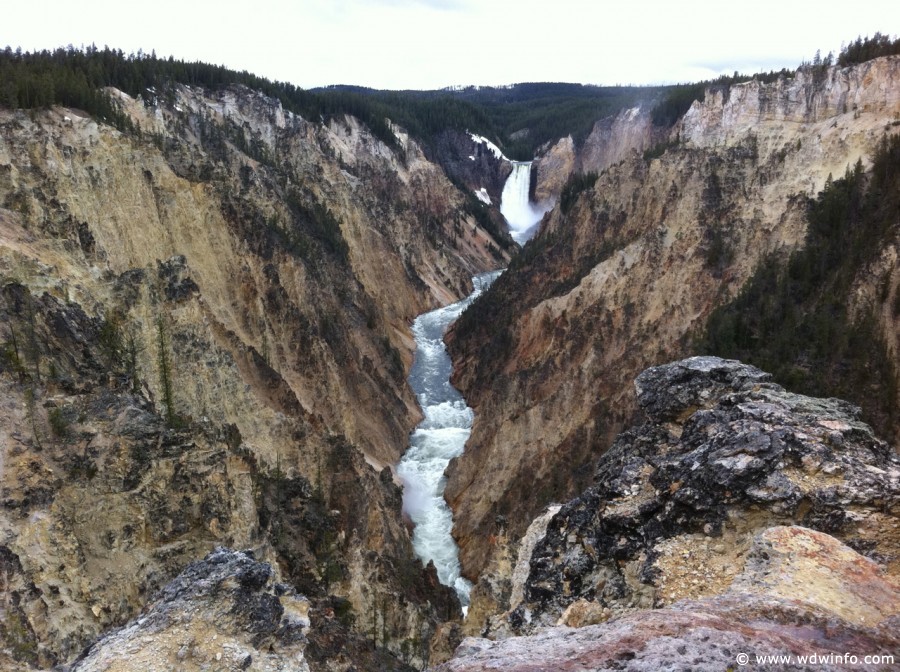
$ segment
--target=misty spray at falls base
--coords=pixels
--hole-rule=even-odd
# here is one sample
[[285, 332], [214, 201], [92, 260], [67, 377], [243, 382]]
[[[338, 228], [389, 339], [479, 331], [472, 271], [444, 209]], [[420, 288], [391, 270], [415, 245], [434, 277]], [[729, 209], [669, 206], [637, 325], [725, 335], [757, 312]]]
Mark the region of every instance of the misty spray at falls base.
[[416, 553], [423, 563], [434, 561], [440, 583], [454, 587], [464, 609], [468, 606], [471, 583], [461, 576], [457, 546], [451, 534], [453, 522], [452, 513], [443, 496], [446, 483], [444, 472], [451, 459], [462, 454], [471, 430], [474, 415], [459, 392], [450, 383], [452, 364], [443, 341], [444, 332], [500, 273], [496, 271], [473, 277], [474, 292], [462, 301], [421, 315], [414, 321], [413, 330], [417, 348], [414, 362], [408, 381], [416, 396], [425, 416], [410, 437], [410, 446], [396, 469], [404, 484], [403, 507], [414, 523], [413, 544]]
[[507, 222], [511, 236], [519, 245], [523, 245], [534, 235], [537, 226], [545, 213], [551, 209], [553, 203], [539, 204], [531, 203], [530, 196], [532, 162], [511, 162], [513, 170], [505, 182], [501, 198], [500, 210]]

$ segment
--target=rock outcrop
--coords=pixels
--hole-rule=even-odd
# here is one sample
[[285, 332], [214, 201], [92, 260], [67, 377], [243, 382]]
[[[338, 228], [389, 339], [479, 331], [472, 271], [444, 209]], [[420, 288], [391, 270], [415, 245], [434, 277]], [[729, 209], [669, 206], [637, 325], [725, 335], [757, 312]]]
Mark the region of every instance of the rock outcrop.
[[568, 179], [575, 173], [599, 173], [624, 159], [638, 155], [668, 140], [670, 129], [653, 126], [650, 111], [651, 105], [647, 103], [641, 106], [624, 110], [613, 116], [598, 120], [582, 143], [577, 145], [569, 135], [548, 148], [542, 148], [534, 162], [535, 180], [535, 201], [556, 201]]
[[497, 156], [485, 143], [474, 141], [470, 134], [450, 129], [437, 135], [432, 142], [433, 147], [428, 150], [434, 161], [440, 165], [451, 179], [466, 186], [472, 192], [483, 189], [490, 198], [492, 203], [499, 206], [504, 185], [512, 170], [511, 164]]
[[575, 144], [571, 136], [567, 136], [548, 148], [539, 152], [532, 165], [534, 192], [531, 199], [536, 202], [555, 201], [559, 196], [567, 180], [577, 168], [577, 158]]
[[[687, 356], [713, 310], [734, 297], [770, 254], [787, 255], [805, 243], [807, 197], [821, 191], [830, 174], [840, 175], [860, 159], [865, 170], [880, 141], [893, 131], [900, 104], [896, 82], [900, 72], [900, 58], [890, 56], [849, 68], [799, 72], [774, 84], [751, 82], [711, 93], [675, 126], [655, 159], [631, 151], [572, 196], [565, 212], [558, 207], [546, 216], [541, 230], [487, 293], [448, 333], [448, 347], [456, 365], [453, 381], [477, 413], [465, 454], [450, 466], [446, 496], [453, 509], [464, 574], [476, 580], [501, 550], [482, 540], [498, 537], [500, 519], [513, 545], [547, 504], [572, 498], [585, 487], [593, 467], [638, 406], [630, 382], [648, 366]], [[862, 270], [851, 301], [869, 300], [886, 342], [896, 341], [896, 316], [886, 304], [900, 275], [894, 265], [899, 234], [892, 233], [876, 268]]]
[[153, 597], [138, 617], [122, 628], [107, 634], [89, 647], [69, 669], [73, 672], [135, 671], [160, 672], [176, 669], [188, 671], [209, 669], [306, 671], [310, 669], [304, 657], [310, 626], [310, 603], [287, 585], [274, 582], [274, 571], [270, 565], [255, 560], [252, 555], [219, 547], [203, 559], [192, 563]]
[[509, 616], [515, 630], [557, 623], [569, 606], [581, 600], [597, 603], [607, 615], [634, 608], [667, 605], [680, 598], [712, 596], [731, 584], [752, 556], [752, 539], [761, 529], [794, 522], [832, 535], [884, 564], [888, 575], [900, 578], [900, 459], [858, 419], [858, 409], [840, 400], [811, 398], [786, 392], [759, 370], [734, 361], [710, 357], [697, 357], [644, 371], [635, 382], [639, 403], [648, 420], [624, 432], [599, 462], [593, 486], [554, 515], [532, 553], [522, 601]]
[[538, 634], [495, 641], [470, 637], [462, 642], [451, 661], [432, 669], [443, 672], [562, 670], [732, 670], [745, 666], [757, 670], [799, 670], [842, 669], [886, 670], [895, 668], [900, 618], [900, 587], [885, 578], [876, 564], [826, 534], [799, 527], [773, 527], [760, 534], [749, 548], [747, 566], [723, 595], [695, 600], [684, 600], [662, 609], [639, 611], [604, 623], [575, 628], [563, 626], [550, 628]]

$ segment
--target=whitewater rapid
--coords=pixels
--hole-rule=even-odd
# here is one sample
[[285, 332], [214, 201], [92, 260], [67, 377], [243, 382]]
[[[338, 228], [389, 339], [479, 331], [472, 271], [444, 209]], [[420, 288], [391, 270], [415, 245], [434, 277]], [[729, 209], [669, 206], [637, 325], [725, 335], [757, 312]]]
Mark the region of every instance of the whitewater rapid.
[[412, 329], [417, 347], [415, 358], [408, 381], [417, 398], [425, 416], [410, 436], [410, 446], [397, 466], [397, 472], [403, 482], [403, 509], [415, 525], [412, 542], [416, 553], [423, 563], [434, 562], [440, 583], [454, 587], [465, 610], [468, 605], [472, 584], [461, 576], [457, 545], [451, 534], [453, 521], [451, 511], [443, 497], [446, 481], [444, 471], [452, 458], [461, 455], [470, 433], [474, 416], [462, 396], [450, 383], [452, 364], [443, 341], [444, 334], [449, 326], [501, 272], [497, 271], [473, 277], [474, 292], [462, 301], [424, 314], [416, 318]]

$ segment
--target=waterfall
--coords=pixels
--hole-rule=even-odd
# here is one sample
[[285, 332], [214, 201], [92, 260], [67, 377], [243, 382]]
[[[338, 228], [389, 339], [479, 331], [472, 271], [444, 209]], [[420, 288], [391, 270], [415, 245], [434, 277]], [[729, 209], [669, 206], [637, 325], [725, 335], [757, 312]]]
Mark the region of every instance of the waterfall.
[[530, 182], [532, 162], [512, 162], [513, 171], [507, 179], [501, 197], [500, 209], [507, 222], [511, 235], [516, 242], [523, 244], [533, 236], [536, 226], [547, 211], [552, 207], [550, 204], [542, 205], [533, 204], [530, 200]]
[[469, 603], [471, 583], [461, 576], [458, 548], [452, 536], [452, 513], [443, 496], [446, 483], [444, 471], [452, 458], [462, 454], [465, 443], [469, 436], [474, 416], [461, 395], [450, 383], [452, 364], [443, 341], [444, 334], [449, 326], [465, 309], [501, 273], [497, 271], [473, 277], [474, 292], [463, 301], [420, 315], [412, 326], [417, 349], [408, 381], [416, 396], [425, 416], [410, 437], [410, 446], [397, 466], [397, 472], [403, 482], [403, 509], [415, 525], [412, 542], [415, 552], [423, 562], [434, 561], [440, 583], [454, 587], [465, 612]]

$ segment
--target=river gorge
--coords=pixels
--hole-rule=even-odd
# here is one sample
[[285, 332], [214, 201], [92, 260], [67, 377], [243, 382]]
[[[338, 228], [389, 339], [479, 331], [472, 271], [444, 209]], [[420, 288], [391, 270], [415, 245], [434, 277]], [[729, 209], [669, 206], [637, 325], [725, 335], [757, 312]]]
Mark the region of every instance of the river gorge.
[[410, 437], [410, 447], [404, 455], [397, 470], [404, 484], [403, 507], [415, 525], [413, 547], [423, 563], [434, 562], [440, 581], [456, 590], [463, 608], [468, 606], [471, 583], [461, 576], [458, 549], [452, 537], [452, 514], [443, 496], [446, 483], [444, 472], [451, 459], [462, 454], [475, 416], [459, 392], [450, 383], [452, 364], [443, 341], [443, 336], [449, 326], [496, 278], [500, 272], [494, 271], [473, 277], [474, 291], [464, 300], [421, 315], [414, 321], [413, 332], [417, 348], [416, 356], [408, 381], [417, 398], [425, 416]]

